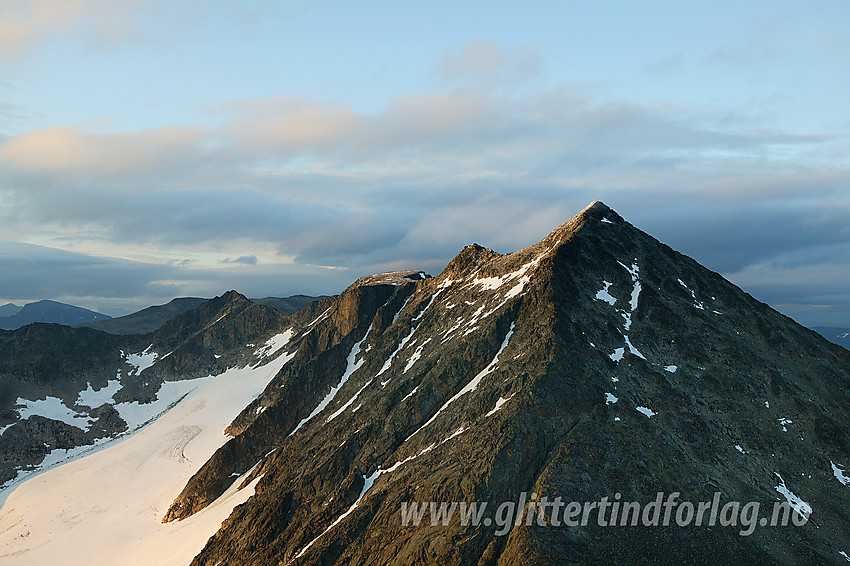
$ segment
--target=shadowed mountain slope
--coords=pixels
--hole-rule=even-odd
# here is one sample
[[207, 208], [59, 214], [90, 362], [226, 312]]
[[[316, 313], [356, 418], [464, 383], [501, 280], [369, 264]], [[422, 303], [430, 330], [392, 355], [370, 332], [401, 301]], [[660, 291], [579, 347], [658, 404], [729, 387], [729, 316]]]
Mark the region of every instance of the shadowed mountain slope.
[[[189, 483], [165, 516], [166, 522], [186, 517], [214, 501], [234, 476], [249, 472], [243, 483], [260, 478], [255, 495], [236, 510], [193, 562], [197, 565], [260, 563], [289, 564], [762, 564], [841, 563], [850, 531], [846, 516], [850, 491], [838, 471], [850, 463], [850, 354], [756, 300], [721, 277], [638, 230], [600, 202], [593, 204], [535, 245], [505, 256], [477, 245], [465, 247], [438, 277], [388, 284], [379, 280], [355, 283], [306, 326], [293, 326], [289, 352], [295, 357], [228, 429], [233, 436]], [[764, 502], [804, 500], [814, 511], [802, 527], [758, 528], [746, 537], [736, 527], [630, 528], [536, 526], [519, 521], [500, 537], [495, 524], [462, 525], [456, 516], [448, 525], [402, 526], [401, 505], [416, 502], [517, 502], [532, 492], [552, 500], [591, 502], [619, 495], [623, 501], [652, 502], [658, 492], [679, 494], [679, 501]]]

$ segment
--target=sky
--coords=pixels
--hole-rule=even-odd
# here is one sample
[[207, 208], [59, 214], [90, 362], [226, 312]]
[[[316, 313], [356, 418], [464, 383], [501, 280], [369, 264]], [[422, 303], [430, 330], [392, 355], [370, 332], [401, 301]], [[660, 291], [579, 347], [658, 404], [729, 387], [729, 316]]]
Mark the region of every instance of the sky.
[[379, 2], [172, 0], [0, 0], [0, 303], [54, 299], [118, 316], [180, 296], [214, 296], [233, 288], [251, 297], [338, 293], [359, 276], [394, 269], [421, 269], [436, 275], [464, 245], [475, 242], [506, 253], [536, 242], [593, 200], [602, 200], [636, 226], [703, 264], [804, 325], [850, 327], [850, 39], [850, 2], [834, 1], [719, 1]]

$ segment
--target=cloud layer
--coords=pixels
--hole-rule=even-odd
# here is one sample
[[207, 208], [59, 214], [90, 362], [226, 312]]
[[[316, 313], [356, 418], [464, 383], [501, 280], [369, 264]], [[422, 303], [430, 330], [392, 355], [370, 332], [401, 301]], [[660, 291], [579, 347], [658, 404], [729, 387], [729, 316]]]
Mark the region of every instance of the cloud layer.
[[[442, 84], [427, 91], [391, 98], [379, 109], [367, 112], [345, 104], [291, 96], [272, 96], [235, 100], [206, 110], [204, 123], [111, 132], [91, 125], [32, 129], [0, 139], [0, 239], [8, 241], [0, 255], [0, 297], [11, 300], [66, 297], [119, 304], [119, 299], [141, 302], [181, 294], [208, 295], [233, 287], [255, 296], [337, 292], [357, 276], [386, 269], [409, 268], [438, 272], [463, 245], [475, 241], [504, 252], [530, 245], [594, 199], [603, 200], [639, 227], [740, 283], [764, 301], [783, 306], [805, 323], [850, 326], [850, 273], [845, 259], [850, 248], [850, 143], [840, 131], [786, 131], [767, 127], [746, 111], [685, 106], [657, 100], [639, 101], [591, 94], [576, 84], [542, 84], [543, 60], [532, 47], [508, 47], [490, 39], [447, 48], [433, 67]], [[41, 38], [83, 23], [78, 17], [92, 8], [84, 0], [75, 0], [57, 8], [50, 3], [33, 3], [31, 10], [41, 15], [0, 43], [0, 56], [15, 57]], [[89, 18], [83, 24], [96, 36], [102, 24]], [[105, 28], [118, 15], [104, 13]], [[76, 253], [53, 249], [72, 246]]]

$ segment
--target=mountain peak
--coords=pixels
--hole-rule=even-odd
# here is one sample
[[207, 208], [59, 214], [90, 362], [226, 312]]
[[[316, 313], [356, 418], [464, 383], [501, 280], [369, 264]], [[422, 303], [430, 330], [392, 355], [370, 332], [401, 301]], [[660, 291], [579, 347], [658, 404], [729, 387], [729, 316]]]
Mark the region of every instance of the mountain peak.
[[570, 231], [574, 231], [589, 221], [594, 221], [613, 224], [626, 222], [618, 213], [600, 201], [593, 201], [572, 218], [555, 229], [552, 233], [563, 232], [566, 227], [569, 227]]
[[479, 271], [488, 276], [513, 271], [534, 257], [550, 252], [561, 245], [580, 229], [589, 223], [626, 224], [625, 220], [615, 211], [600, 201], [593, 201], [572, 218], [557, 227], [541, 241], [523, 249], [503, 255], [475, 243], [465, 246], [440, 274], [441, 279], [458, 279]]
[[502, 255], [491, 249], [482, 246], [476, 243], [464, 247], [451, 262], [447, 266], [441, 274], [453, 278], [470, 273], [478, 269], [482, 265]]
[[0, 317], [6, 317], [11, 316], [19, 312], [23, 308], [11, 302], [0, 306]]
[[615, 211], [600, 201], [593, 201], [572, 218], [557, 227], [539, 243], [530, 248], [544, 247], [549, 248], [556, 247], [578, 231], [585, 225], [597, 223], [612, 224], [627, 224], [627, 222]]
[[228, 304], [234, 302], [244, 302], [250, 300], [242, 294], [235, 290], [231, 290], [226, 292], [220, 296], [213, 299], [213, 301], [217, 301], [224, 304]]
[[579, 214], [587, 213], [592, 212], [598, 212], [605, 213], [613, 211], [606, 205], [602, 201], [594, 200], [582, 210]]
[[603, 222], [612, 223], [621, 223], [625, 221], [618, 213], [600, 201], [593, 201], [578, 214], [577, 217], [588, 218], [592, 218]]

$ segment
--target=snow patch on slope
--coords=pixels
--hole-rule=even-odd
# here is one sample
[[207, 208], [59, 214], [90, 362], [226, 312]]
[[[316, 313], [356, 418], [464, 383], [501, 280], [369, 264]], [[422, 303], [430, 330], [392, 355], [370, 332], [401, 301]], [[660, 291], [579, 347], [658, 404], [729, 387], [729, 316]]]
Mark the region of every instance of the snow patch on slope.
[[138, 375], [153, 365], [160, 354], [150, 351], [154, 344], [150, 344], [143, 352], [127, 354], [124, 362], [134, 368], [129, 373], [129, 375]]
[[641, 406], [639, 406], [635, 408], [639, 412], [650, 418], [656, 415], [658, 414], [649, 408]]
[[473, 280], [471, 285], [476, 286], [483, 290], [497, 290], [508, 282], [521, 277], [520, 281], [506, 294], [507, 298], [511, 298], [519, 294], [530, 280], [530, 277], [527, 272], [538, 265], [543, 256], [541, 255], [523, 265], [514, 271], [498, 277], [479, 277]]
[[[361, 346], [366, 339], [369, 333], [367, 332], [361, 340], [354, 344], [347, 358], [347, 366], [337, 385], [331, 388], [330, 392], [326, 396], [308, 416], [301, 420], [288, 436], [295, 434], [302, 426], [319, 413], [332, 402], [338, 392], [345, 384], [353, 373], [364, 363], [365, 359], [361, 358], [358, 362], [356, 359], [360, 352]], [[334, 415], [332, 415], [328, 422], [333, 419]]]
[[610, 359], [616, 362], [619, 362], [623, 357], [625, 352], [625, 348], [619, 347], [621, 348], [616, 348], [614, 352], [611, 354], [609, 354]]
[[23, 405], [23, 408], [17, 409], [21, 419], [27, 419], [33, 416], [41, 416], [50, 419], [63, 422], [69, 425], [88, 431], [91, 424], [95, 420], [86, 414], [82, 413], [78, 413], [67, 407], [60, 398], [50, 396], [46, 396], [45, 399], [31, 400], [18, 397], [16, 401], [16, 405]]
[[365, 494], [370, 489], [381, 472], [380, 470], [377, 470], [369, 476], [363, 476], [364, 484], [358, 497], [345, 513], [341, 515], [316, 537], [312, 540], [296, 555], [296, 559], [304, 555], [315, 542], [316, 542], [354, 511]]
[[372, 383], [373, 379], [369, 379], [352, 397], [352, 398], [336, 411], [329, 416], [326, 422], [330, 422], [345, 411], [348, 407], [352, 405], [355, 400], [359, 398], [360, 394]]
[[421, 357], [423, 349], [431, 340], [431, 338], [429, 338], [421, 343], [410, 357], [407, 363], [404, 368], [402, 373], [406, 373], [418, 360]]
[[[622, 333], [627, 348], [630, 353], [646, 360], [646, 358], [632, 343], [628, 334], [632, 324], [632, 315], [637, 308], [642, 287], [639, 278], [639, 266], [635, 260], [631, 266], [627, 266], [621, 262], [617, 261], [621, 266], [628, 271], [632, 279], [633, 287], [629, 301], [629, 310], [617, 310], [624, 317], [624, 324]], [[604, 280], [605, 287], [596, 294], [596, 299], [604, 300], [613, 306], [616, 301], [612, 296], [613, 301], [608, 300], [605, 296], [611, 297], [606, 293], [611, 284]], [[612, 360], [618, 363], [622, 360], [625, 353], [625, 348], [616, 348], [614, 352], [608, 355]]]
[[780, 474], [773, 472], [779, 478], [781, 483], [775, 487], [775, 490], [785, 497], [786, 500], [792, 508], [796, 512], [802, 517], [809, 518], [813, 512], [812, 507], [789, 489], [788, 489], [784, 480]]
[[596, 293], [595, 298], [597, 300], [601, 300], [606, 302], [612, 306], [614, 306], [616, 302], [616, 298], [609, 294], [608, 290], [613, 283], [603, 280], [604, 287]]
[[413, 396], [418, 390], [419, 385], [418, 387], [418, 385], [412, 390], [401, 400], [402, 402]]
[[288, 344], [295, 332], [293, 328], [290, 328], [283, 332], [269, 338], [264, 345], [258, 348], [254, 353], [255, 356], [260, 357], [265, 357], [272, 356], [285, 346]]
[[114, 394], [118, 392], [121, 388], [120, 380], [117, 379], [108, 381], [106, 386], [98, 390], [94, 390], [89, 382], [87, 385], [87, 389], [80, 392], [76, 402], [77, 405], [86, 406], [92, 408], [97, 408], [104, 404], [114, 404]]
[[[411, 319], [411, 328], [408, 334], [403, 338], [394, 352], [390, 355], [376, 375], [376, 377], [381, 375], [391, 367], [393, 361], [398, 353], [406, 346], [408, 341], [412, 338], [416, 331], [418, 322], [428, 310], [442, 291], [444, 289], [440, 289], [432, 295], [429, 301], [419, 314]], [[389, 380], [386, 382], [381, 382], [384, 386]]]
[[637, 349], [631, 342], [627, 334], [624, 337], [627, 346], [628, 346], [630, 353], [639, 357], [642, 359], [646, 360], [645, 356], [640, 352]]
[[850, 486], [850, 477], [848, 477], [844, 474], [846, 470], [830, 461], [830, 462], [834, 476], [841, 484], [846, 486]]
[[[703, 303], [696, 298], [694, 291], [689, 288], [681, 279], [677, 279], [678, 283], [682, 286], [687, 290], [688, 290], [694, 303], [694, 307], [700, 310], [704, 310], [705, 308]], [[723, 314], [717, 311], [712, 311], [718, 314]]]
[[509, 395], [508, 399], [500, 396], [496, 402], [494, 408], [492, 409], [483, 416], [487, 417], [491, 416], [499, 411], [506, 402], [513, 398], [516, 393]]
[[462, 396], [475, 390], [485, 376], [495, 371], [498, 366], [499, 357], [507, 345], [514, 332], [515, 327], [515, 323], [511, 323], [510, 328], [505, 337], [499, 349], [491, 362], [458, 392], [442, 405], [432, 417], [424, 424], [408, 437], [408, 439], [413, 436], [436, 420], [439, 415], [450, 405]]

